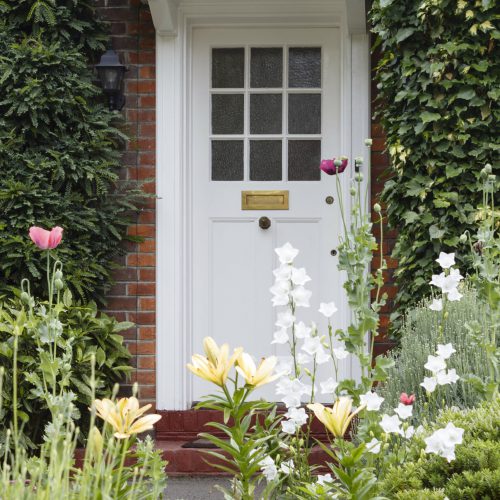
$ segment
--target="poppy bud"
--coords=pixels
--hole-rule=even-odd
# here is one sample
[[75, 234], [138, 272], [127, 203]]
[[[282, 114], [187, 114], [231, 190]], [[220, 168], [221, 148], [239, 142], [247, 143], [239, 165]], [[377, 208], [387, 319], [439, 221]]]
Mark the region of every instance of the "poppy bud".
[[459, 241], [462, 243], [466, 243], [467, 241], [467, 235], [464, 233], [460, 236]]
[[373, 143], [373, 140], [370, 138], [366, 138], [364, 142], [367, 147], [371, 147]]
[[55, 289], [59, 291], [63, 289], [64, 285], [63, 281], [60, 279], [55, 279], [54, 281]]
[[378, 214], [380, 214], [381, 210], [381, 208], [380, 204], [376, 203], [375, 203], [373, 207], [374, 211]]
[[57, 270], [54, 275], [55, 279], [57, 279], [62, 280], [63, 276], [62, 272], [59, 270]]
[[30, 300], [30, 297], [28, 293], [24, 291], [23, 291], [20, 296], [21, 300], [24, 304], [29, 304]]

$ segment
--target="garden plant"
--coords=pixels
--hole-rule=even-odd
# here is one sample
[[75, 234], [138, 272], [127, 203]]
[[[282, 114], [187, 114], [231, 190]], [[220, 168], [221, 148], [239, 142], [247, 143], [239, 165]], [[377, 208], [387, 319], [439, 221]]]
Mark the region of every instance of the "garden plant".
[[[352, 322], [346, 330], [335, 327], [336, 305], [332, 302], [321, 303], [319, 313], [327, 319], [328, 327], [323, 333], [315, 323], [307, 325], [300, 321], [300, 308], [309, 306], [311, 293], [305, 286], [310, 280], [305, 269], [297, 267], [299, 252], [289, 242], [276, 250], [280, 266], [274, 271], [275, 283], [271, 289], [273, 305], [279, 308], [272, 343], [288, 345], [290, 355], [284, 359], [269, 355], [258, 364], [239, 346], [231, 352], [227, 344], [219, 346], [210, 338], [204, 339], [205, 355], [195, 355], [188, 367], [193, 373], [215, 384], [220, 390], [203, 400], [198, 406], [218, 409], [224, 413], [224, 423], [210, 424], [227, 437], [223, 440], [215, 434], [203, 434], [221, 450], [209, 452], [213, 465], [233, 474], [231, 488], [224, 490], [225, 498], [252, 499], [257, 484], [266, 479], [263, 498], [337, 498], [341, 499], [422, 498], [428, 493], [434, 498], [445, 498], [445, 491], [470, 492], [462, 498], [475, 498], [471, 492], [481, 491], [484, 498], [494, 498], [496, 479], [494, 446], [498, 446], [498, 435], [489, 431], [495, 424], [485, 420], [485, 432], [470, 430], [467, 424], [479, 415], [492, 416], [499, 403], [498, 384], [498, 344], [496, 332], [499, 322], [500, 289], [498, 224], [495, 215], [496, 178], [488, 164], [480, 172], [482, 203], [476, 208], [479, 222], [474, 233], [470, 231], [460, 236], [461, 248], [469, 248], [476, 273], [465, 281], [457, 265], [454, 252], [439, 252], [435, 259], [440, 268], [438, 275], [427, 269], [433, 296], [411, 314], [405, 324], [410, 332], [414, 321], [429, 322], [428, 330], [421, 333], [422, 343], [413, 362], [421, 362], [409, 372], [408, 363], [396, 366], [400, 357], [411, 358], [412, 344], [408, 341], [400, 346], [407, 351], [398, 355], [377, 356], [372, 363], [374, 341], [379, 325], [379, 312], [386, 299], [382, 293], [384, 260], [380, 255], [380, 269], [370, 270], [374, 252], [381, 252], [372, 232], [362, 185], [364, 167], [362, 158], [355, 159], [351, 182], [352, 209], [346, 214], [342, 201], [339, 178], [347, 170], [348, 159], [323, 160], [321, 169], [335, 178], [344, 230], [339, 248], [338, 269], [347, 275], [344, 286], [352, 312]], [[279, 412], [276, 403], [247, 399], [257, 386], [275, 382], [277, 399], [286, 407], [286, 413]], [[483, 451], [485, 468], [455, 461], [469, 455], [462, 443], [472, 443]], [[357, 379], [339, 379], [338, 362], [349, 357], [361, 368]], [[319, 446], [328, 457], [329, 474], [322, 473], [308, 461], [314, 446]], [[312, 419], [317, 419], [326, 428], [328, 441], [311, 440]], [[416, 478], [406, 487], [399, 481], [390, 487], [390, 478], [407, 470]], [[331, 366], [331, 376], [325, 380], [317, 379], [318, 365]], [[423, 475], [433, 466], [441, 478], [430, 484]], [[472, 313], [459, 309], [464, 296], [477, 309]], [[382, 233], [382, 208], [376, 203], [374, 209]], [[329, 396], [331, 403], [325, 405], [316, 401], [318, 393]], [[465, 339], [459, 338], [457, 322], [466, 330]], [[448, 490], [443, 486], [449, 479], [452, 483]]]

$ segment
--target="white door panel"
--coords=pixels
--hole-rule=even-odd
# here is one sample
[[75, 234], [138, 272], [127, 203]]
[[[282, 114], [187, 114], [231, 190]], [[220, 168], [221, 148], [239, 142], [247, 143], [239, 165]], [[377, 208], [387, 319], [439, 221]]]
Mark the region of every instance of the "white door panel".
[[[300, 308], [297, 313], [298, 320], [319, 322], [318, 303], [334, 300], [339, 308], [335, 328], [345, 326], [349, 315], [335, 258], [330, 252], [338, 245], [340, 218], [337, 201], [332, 206], [325, 202], [327, 196], [335, 196], [335, 179], [317, 171], [320, 157], [330, 157], [340, 152], [340, 37], [337, 29], [260, 29], [213, 29], [195, 28], [193, 33], [192, 86], [192, 149], [193, 195], [192, 344], [194, 352], [201, 352], [203, 338], [210, 334], [218, 343], [227, 342], [233, 347], [241, 346], [256, 357], [286, 354], [284, 346], [271, 345], [277, 311], [272, 308], [269, 290], [274, 278], [272, 271], [278, 264], [273, 249], [288, 241], [301, 251], [295, 265], [306, 268], [312, 279], [308, 286], [313, 292], [310, 308]], [[285, 190], [289, 191], [289, 210], [241, 210], [241, 191]], [[206, 383], [192, 376], [192, 399], [196, 400], [213, 389]], [[262, 230], [258, 222], [263, 215], [271, 219], [271, 228]], [[269, 62], [281, 54], [282, 76]], [[258, 394], [274, 399], [273, 388], [267, 387]], [[274, 84], [267, 88], [258, 77], [259, 71]], [[340, 374], [349, 375], [349, 362], [344, 362]], [[310, 58], [311, 64], [302, 75], [299, 70]], [[311, 180], [288, 180], [292, 178], [315, 179]], [[331, 375], [323, 371], [320, 378]]]

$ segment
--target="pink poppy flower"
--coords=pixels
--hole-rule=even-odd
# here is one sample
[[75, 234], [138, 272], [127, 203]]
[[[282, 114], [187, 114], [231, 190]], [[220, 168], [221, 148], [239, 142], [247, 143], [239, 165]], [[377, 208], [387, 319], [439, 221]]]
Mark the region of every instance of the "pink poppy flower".
[[342, 163], [339, 165], [335, 165], [336, 158], [330, 159], [322, 160], [320, 165], [320, 169], [329, 175], [334, 175], [342, 173], [347, 168], [348, 162], [348, 157], [342, 157], [338, 160]]
[[403, 392], [400, 396], [400, 402], [403, 404], [408, 406], [411, 405], [415, 402], [415, 398], [416, 399], [414, 394], [408, 395], [407, 393]]
[[53, 228], [49, 231], [42, 228], [36, 226], [32, 226], [29, 231], [29, 235], [31, 239], [36, 246], [42, 250], [48, 250], [56, 248], [60, 243], [62, 238], [63, 228], [58, 226]]

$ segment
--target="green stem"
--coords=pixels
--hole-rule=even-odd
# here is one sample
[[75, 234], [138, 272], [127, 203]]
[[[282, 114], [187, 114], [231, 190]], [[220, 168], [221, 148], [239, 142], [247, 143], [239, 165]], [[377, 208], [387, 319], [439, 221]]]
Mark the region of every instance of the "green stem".
[[17, 460], [18, 454], [18, 443], [19, 439], [18, 432], [18, 409], [17, 392], [18, 378], [17, 374], [18, 370], [17, 362], [18, 352], [18, 336], [15, 332], [14, 337], [13, 367], [13, 425], [14, 433], [13, 440], [14, 438], [15, 455]]
[[118, 498], [121, 482], [121, 478], [123, 470], [126, 454], [126, 447], [128, 443], [128, 438], [127, 438], [122, 441], [124, 442], [123, 443], [121, 449], [120, 465], [119, 465], [117, 481], [115, 486], [115, 490], [114, 495], [115, 499]]

